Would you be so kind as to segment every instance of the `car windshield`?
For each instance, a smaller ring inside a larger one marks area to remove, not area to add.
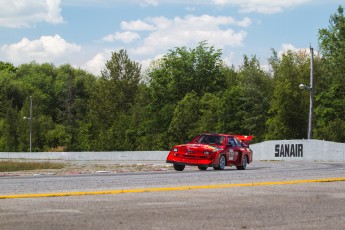
[[[202,135],[194,142],[199,143],[208,144],[212,145],[217,144],[215,145],[220,145],[222,144],[225,137],[224,136],[214,135]]]

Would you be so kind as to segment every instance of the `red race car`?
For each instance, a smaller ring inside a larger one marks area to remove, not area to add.
[[[169,153],[166,162],[173,164],[175,170],[179,171],[183,171],[186,165],[198,166],[199,170],[205,170],[209,167],[212,167],[216,170],[223,170],[227,166],[236,166],[238,170],[245,170],[248,164],[252,162],[252,157],[253,153],[249,146],[249,142],[252,140],[253,136],[222,134],[215,134],[205,133],[198,136],[188,143],[174,146]]]

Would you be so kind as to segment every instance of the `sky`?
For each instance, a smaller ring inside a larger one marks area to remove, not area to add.
[[[268,68],[268,60],[272,55],[272,48],[280,53],[289,50],[308,49],[311,45],[317,52],[318,48],[318,30],[324,28],[328,28],[330,16],[336,12],[339,5],[345,6],[345,0],[196,0],[192,1],[182,0],[0,0],[0,61],[9,62],[17,66],[21,64],[34,61],[38,63],[52,63],[57,66],[64,64],[68,64],[99,76],[112,52],[116,52],[122,49],[126,50],[130,59],[139,62],[144,69],[148,67],[151,61],[156,60],[177,47],[195,48],[199,42],[207,41],[208,45],[222,50],[222,60],[229,65],[240,66],[244,55],[257,57],[264,68]]]

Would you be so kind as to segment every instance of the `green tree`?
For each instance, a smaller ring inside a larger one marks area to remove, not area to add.
[[[242,117],[241,128],[241,132],[244,134],[250,134],[255,136],[255,141],[260,142],[264,139],[267,132],[266,124],[265,124],[268,117],[268,113],[270,106],[270,102],[273,90],[273,78],[266,73],[261,69],[259,60],[254,56],[250,59],[246,56],[244,56],[244,61],[240,68],[238,73],[239,85],[241,92],[242,97],[237,105],[236,109],[238,114],[237,116],[238,118]]]
[[[33,113],[32,122],[32,151],[45,151],[55,147],[61,147],[66,150],[80,150],[78,141],[81,129],[87,110],[88,102],[95,80],[94,76],[86,73],[85,71],[73,69],[70,65],[64,65],[58,68],[51,64],[46,63],[40,64],[33,62],[28,64],[22,64],[18,68],[8,63],[0,63],[0,101],[2,106],[0,109],[0,123],[1,127],[0,136],[0,151],[29,151],[29,121],[22,118],[30,115],[30,96],[32,96],[33,104],[32,109]],[[51,137],[57,134],[56,138]]]
[[[200,100],[195,92],[191,92],[186,94],[184,98],[179,102],[174,111],[172,120],[170,126],[168,130],[171,141],[170,145],[173,145],[177,143],[184,143],[190,140],[198,134],[197,129],[197,122],[200,117]]]
[[[27,64],[23,64],[19,66],[16,73],[16,80],[22,82],[26,89],[24,90],[30,95],[35,96],[36,104],[36,108],[42,111],[51,112],[50,116],[54,111],[53,106],[53,102],[52,97],[54,88],[53,83],[56,76],[55,66],[53,64],[43,63],[45,64],[40,64],[33,62]]]
[[[23,119],[19,116],[18,112],[15,107],[12,106],[13,102],[9,100],[7,101],[1,101],[2,105],[0,121],[0,151],[4,151],[5,152],[7,151],[12,152],[19,151],[19,145],[20,133],[18,127],[18,123],[20,123],[20,119]]]
[[[243,91],[239,86],[234,84],[234,85],[230,87],[221,95],[219,105],[219,120],[217,130],[217,132],[224,133],[235,133],[242,134],[244,130],[242,126],[244,121],[243,115],[243,111],[241,106],[244,102]]]
[[[310,72],[310,61],[309,54],[303,51],[295,52],[290,50],[283,54],[280,59],[274,50],[273,56],[270,60],[270,63],[273,69],[274,75],[274,90],[269,111],[270,117],[267,121],[268,128],[267,139],[301,139],[307,137],[307,124],[308,120],[309,96],[307,93],[299,89],[298,86],[300,83],[309,82]]]
[[[65,136],[57,139],[49,143],[54,143],[53,147],[64,146],[65,149],[74,150],[81,150],[79,141],[82,127],[86,118],[88,104],[96,79],[94,76],[80,69],[75,69],[69,65],[62,65],[56,69],[56,76],[53,83],[54,90],[53,95],[54,113],[52,117],[55,124],[57,124],[54,129],[56,131],[64,130],[66,132]],[[58,139],[62,143],[55,143]]]
[[[16,72],[17,68],[11,63],[5,62],[0,61],[0,71],[5,70],[9,72],[14,72],[12,73]]]
[[[25,96],[25,91],[23,85],[19,82],[15,81],[15,72],[12,71],[11,68],[5,68],[0,71],[0,105],[1,103],[0,112],[0,151],[19,151],[20,139],[21,132],[18,125],[22,119],[18,111],[22,107]]]
[[[152,66],[149,72],[150,82],[150,88],[154,102],[160,105],[168,103],[176,103],[184,98],[185,95],[193,91],[199,96],[203,96],[207,92],[212,93],[217,92],[226,88],[226,77],[222,69],[224,65],[221,59],[222,54],[220,50],[217,50],[213,47],[208,47],[206,42],[200,42],[198,46],[193,49],[189,49],[186,47],[180,47],[169,51],[169,53],[164,56],[161,61],[154,66]]]
[[[141,83],[135,100],[136,102],[132,108],[131,108],[126,130],[125,133],[125,150],[158,150],[162,149],[156,146],[162,146],[162,139],[156,137],[159,137],[154,129],[154,112],[152,112],[149,106],[150,102],[148,87],[145,83]]]
[[[316,101],[317,105],[315,111],[315,115],[317,124],[315,130],[315,138],[324,139],[332,141],[345,142],[345,60],[345,23],[344,8],[339,5],[337,12],[330,16],[330,27],[319,30],[319,42],[321,57],[322,55],[323,71],[319,89],[323,89],[316,96]]]
[[[135,100],[137,95],[141,78],[141,66],[136,62],[130,60],[126,51],[121,49],[119,52],[113,52],[110,60],[106,62],[105,68],[102,72],[102,77],[97,81],[89,102],[88,124],[91,142],[90,147],[94,150],[122,150],[125,140],[126,128],[128,124],[127,116],[129,116],[131,109],[136,102]]]
[[[189,93],[194,92],[197,97],[202,98],[205,93],[215,93],[226,89],[227,85],[227,77],[224,65],[221,59],[221,50],[216,50],[213,46],[209,47],[206,42],[200,42],[196,48],[190,49],[186,47],[179,47],[169,51],[161,60],[154,63],[150,68],[148,72],[149,82],[149,88],[151,99],[150,107],[153,123],[152,130],[156,130],[157,139],[161,140],[161,149],[166,149],[171,148],[167,142],[170,136],[167,131],[172,125],[174,111],[179,102]]]
[[[205,93],[203,97],[200,100],[200,117],[197,122],[197,127],[195,132],[194,135],[199,134],[205,132],[215,132],[213,133],[219,132],[219,124],[221,119],[222,119],[219,114],[220,112],[220,99],[216,94],[206,93]]]

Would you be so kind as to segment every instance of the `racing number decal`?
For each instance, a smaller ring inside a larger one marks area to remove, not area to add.
[[[229,151],[229,160],[234,160],[234,151],[235,150],[231,149]]]

